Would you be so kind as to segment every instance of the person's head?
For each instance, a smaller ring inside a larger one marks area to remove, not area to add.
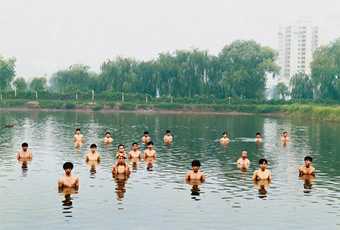
[[[259,161],[259,165],[261,169],[261,170],[265,170],[266,169],[268,165],[268,161],[267,160],[263,158],[264,159],[260,159]]]
[[[228,137],[228,133],[226,131],[222,133],[223,138],[224,137]]]
[[[80,128],[78,128],[75,130],[75,134],[79,135],[80,133]]]
[[[144,132],[144,137],[148,137],[149,136],[149,132],[147,131]]]
[[[307,156],[305,157],[304,158],[305,166],[307,167],[311,167],[309,166],[311,165],[313,160],[311,156]]]
[[[135,151],[139,149],[139,144],[135,142],[132,144],[132,150]]]
[[[262,138],[262,136],[260,132],[257,132],[255,137],[258,139]]]
[[[125,156],[123,155],[119,155],[117,159],[118,160],[118,164],[122,164],[125,163]]]
[[[27,151],[28,147],[28,143],[24,142],[25,143],[22,143],[21,147],[22,145],[22,150],[25,151]]]
[[[246,150],[243,150],[241,153],[241,158],[243,159],[247,159],[248,158],[248,154]]]
[[[170,130],[166,130],[165,135],[171,136],[169,135],[171,135],[171,131]]]
[[[154,144],[151,140],[150,142],[147,143],[147,147],[148,149],[152,149]]]
[[[192,164],[192,169],[195,173],[196,172],[200,169],[201,165],[200,161],[198,160],[193,160],[191,166]]]
[[[119,144],[118,147],[118,152],[122,152],[121,153],[125,152],[125,145],[123,144]]]
[[[90,147],[91,152],[94,153],[97,149],[97,145],[95,144],[91,144]]]
[[[288,137],[288,133],[289,132],[285,131],[282,133],[283,137]]]
[[[70,162],[66,162],[63,164],[63,168],[66,174],[69,175],[70,175],[73,168],[73,164]]]
[[[106,132],[105,135],[106,138],[111,138],[111,133],[110,132]]]

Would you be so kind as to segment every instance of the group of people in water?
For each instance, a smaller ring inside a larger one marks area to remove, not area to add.
[[[117,181],[117,185],[121,181],[129,177],[131,170],[129,165],[126,161],[127,158],[131,163],[133,168],[136,168],[137,164],[143,159],[145,162],[147,170],[152,170],[157,154],[154,148],[154,144],[151,139],[149,132],[145,131],[141,139],[141,141],[146,148],[143,152],[140,149],[140,145],[136,142],[131,144],[131,150],[127,153],[124,144],[119,144],[115,155],[116,161],[112,167],[112,175]],[[260,194],[266,194],[267,188],[272,180],[272,176],[271,172],[268,168],[268,160],[263,158],[259,160],[259,168],[253,172],[252,180],[258,187]],[[71,189],[75,190],[79,190],[79,177],[72,175],[73,166],[73,162],[66,162],[63,164],[64,174],[58,181],[58,188],[62,191]],[[206,180],[206,177],[201,169],[201,164],[199,160],[196,159],[192,161],[191,168],[185,176],[185,181],[194,187],[191,188],[194,195],[199,190],[198,186]],[[95,171],[96,165],[100,162],[101,158],[96,144],[91,144],[89,150],[85,156],[85,161],[91,166],[91,170]],[[300,177],[315,177],[315,169],[312,165],[312,156],[305,156],[303,165],[297,170]],[[17,160],[22,162],[22,168],[27,168],[27,162],[32,160],[32,153],[28,148],[28,143],[22,143],[21,149],[17,154]],[[236,162],[237,167],[242,171],[247,171],[250,165],[250,161],[246,150],[242,150],[240,158]],[[85,141],[84,137],[81,133],[79,128],[77,128],[74,135],[74,143],[75,147],[80,147]],[[169,145],[173,143],[174,138],[170,130],[167,130],[164,135],[163,140],[164,144]],[[223,145],[228,145],[230,141],[227,131],[226,133],[225,131],[219,141]],[[103,140],[105,144],[110,144],[114,141],[110,132],[106,132]],[[284,131],[281,136],[281,141],[285,146],[289,141],[288,132]],[[255,136],[256,143],[260,143],[263,141],[261,133],[257,132]]]

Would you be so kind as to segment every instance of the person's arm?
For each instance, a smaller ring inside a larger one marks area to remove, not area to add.
[[[112,174],[114,174],[115,176],[116,172],[116,165],[117,164],[113,165],[112,170]]]
[[[89,160],[88,154],[86,154],[85,159],[86,162],[90,161]]]
[[[269,173],[268,180],[271,181],[272,179],[272,175],[270,171]]]
[[[29,159],[32,160],[33,156],[32,158],[32,153],[33,152],[29,151]]]
[[[304,175],[302,168],[303,167],[299,167],[298,172],[299,170],[299,175],[300,177]]]
[[[258,170],[254,171],[252,178],[253,181],[257,181],[257,171]]]
[[[206,180],[206,176],[202,173],[201,182],[204,182]]]
[[[128,165],[126,165],[126,169],[124,170],[126,170],[126,174],[129,175],[130,175],[130,169]]]
[[[315,168],[313,168],[311,174],[313,176],[315,176]]]
[[[20,160],[20,152],[18,152],[16,156],[16,159],[19,160]]]
[[[79,181],[79,177],[77,177],[75,183],[75,189],[79,190],[77,189],[79,189],[79,183],[80,185]]]
[[[188,172],[185,177],[186,182],[187,181],[190,181],[190,172]]]
[[[58,182],[58,189],[62,189],[63,187],[63,183],[62,179],[59,179]]]
[[[236,163],[238,165],[242,164],[240,163],[240,159],[238,159]]]
[[[97,162],[99,163],[101,160],[101,158],[99,154],[98,155]]]

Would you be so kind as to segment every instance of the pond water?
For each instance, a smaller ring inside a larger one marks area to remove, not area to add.
[[[118,113],[113,114],[97,113],[56,112],[0,112],[0,229],[64,229],[68,227],[72,229],[111,229],[115,228],[136,229],[308,229],[336,229],[340,227],[340,123],[327,123],[258,116],[181,115]],[[147,170],[143,162],[135,169],[127,180],[112,178],[111,170],[117,145],[122,142],[130,148],[131,142],[138,141],[145,130],[149,131],[153,139],[158,156],[152,172]],[[73,172],[80,177],[80,188],[78,194],[66,195],[57,192],[57,180],[63,173],[62,165],[66,161],[72,161],[75,165]],[[258,166],[257,161],[263,157],[267,158],[273,175],[273,180],[265,194],[251,180],[252,173]],[[199,159],[207,179],[199,188],[184,183],[184,176],[190,167],[192,159]],[[308,154],[312,155],[317,172],[315,180],[302,180],[298,178],[297,169],[303,162],[303,157]],[[97,143],[102,159],[94,174],[83,160],[90,143]],[[24,170],[15,158],[17,151],[23,141],[28,142],[33,153],[33,159]],[[251,163],[248,173],[238,170],[235,163],[243,149],[247,149]],[[74,148],[73,136],[75,127],[80,127],[86,139],[85,144],[78,150]],[[165,146],[162,142],[162,135],[167,128],[174,132],[175,140],[171,146]],[[217,140],[225,129],[231,134],[231,143],[226,147],[220,145]],[[114,143],[108,147],[103,144],[103,136],[106,129],[113,133]],[[289,131],[291,139],[287,146],[283,146],[280,141],[280,133],[285,130]],[[255,132],[261,132],[264,136],[264,141],[261,145],[254,142]],[[11,128],[2,128],[7,124],[16,124]]]

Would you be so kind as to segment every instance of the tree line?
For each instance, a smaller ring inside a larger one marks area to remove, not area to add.
[[[262,46],[254,41],[235,41],[225,47],[216,55],[210,55],[207,51],[195,49],[191,50],[177,50],[172,53],[160,53],[156,59],[148,61],[141,61],[131,58],[117,57],[103,62],[98,73],[91,71],[89,66],[80,64],[72,65],[66,69],[58,71],[48,78],[44,77],[37,77],[28,82],[22,77],[15,78],[15,59],[0,57],[0,90],[3,91],[16,89],[18,91],[48,91],[61,94],[66,94],[78,92],[88,92],[93,90],[98,94],[107,92],[148,95],[152,97],[184,97],[188,98],[203,97],[225,98],[229,97],[245,99],[257,99],[261,100],[265,98],[266,77],[270,75],[277,76],[279,69],[276,63],[277,53],[271,48]],[[292,77],[289,87],[279,83],[275,89],[283,98],[289,95],[292,99],[323,99],[340,100],[340,39],[320,48],[314,53],[314,58],[311,64],[311,75],[299,73]]]

